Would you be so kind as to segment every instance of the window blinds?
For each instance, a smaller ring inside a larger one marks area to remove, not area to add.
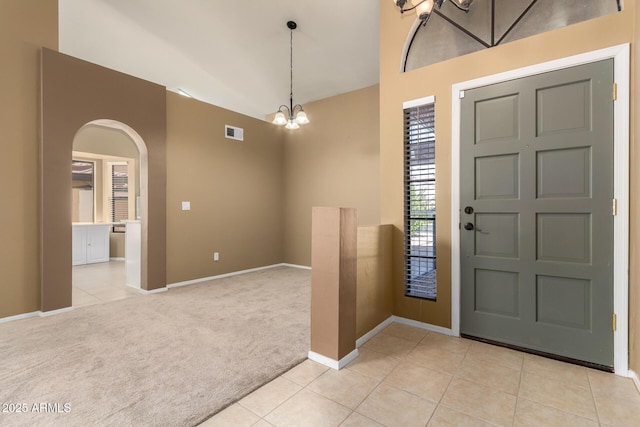
[[[128,178],[128,164],[111,164],[111,190],[110,205],[111,221],[114,223],[129,219],[129,210],[128,201],[129,197]],[[125,228],[123,224],[122,226],[113,226],[113,232],[124,232]]]
[[[405,295],[435,300],[437,295],[436,282],[436,203],[435,138],[435,113],[434,102],[404,109],[404,202],[405,254],[404,260],[405,282]]]

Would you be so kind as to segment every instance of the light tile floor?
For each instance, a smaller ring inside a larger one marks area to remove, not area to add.
[[[206,421],[200,426],[390,426],[640,426],[640,395],[632,380],[590,369],[465,339],[450,337],[400,324],[394,323],[361,347],[359,358],[340,371],[333,371],[309,359]]]
[[[132,290],[127,288],[125,284],[125,262],[121,260],[115,260],[108,262],[73,266],[72,275],[72,306],[78,307],[91,305],[128,298],[141,295]]]

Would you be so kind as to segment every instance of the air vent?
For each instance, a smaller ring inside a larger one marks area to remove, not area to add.
[[[243,141],[243,129],[241,128],[225,125],[225,137],[231,139],[240,140],[238,141]]]

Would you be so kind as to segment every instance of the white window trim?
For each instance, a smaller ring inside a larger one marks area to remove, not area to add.
[[[630,377],[628,351],[628,341],[629,319],[628,306],[629,282],[628,277],[629,255],[629,122],[630,88],[630,47],[628,43],[543,63],[452,85],[452,128],[451,151],[452,170],[451,175],[451,278],[452,324],[451,333],[456,336],[460,336],[460,240],[459,219],[460,199],[460,98],[466,90],[501,82],[608,59],[614,59],[614,81],[618,84],[617,99],[614,106],[614,196],[617,200],[617,214],[614,218],[614,312],[617,317],[617,328],[614,334],[614,368],[617,375]]]
[[[435,103],[435,96],[429,96],[421,98],[403,102],[403,110],[420,106],[426,104],[430,104]]]

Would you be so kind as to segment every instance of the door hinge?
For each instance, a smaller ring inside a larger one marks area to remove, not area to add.
[[[459,92],[459,98],[462,99],[465,97],[465,92],[466,91],[462,90],[460,91]]]
[[[617,317],[615,313],[614,312],[612,319],[612,324],[614,333],[617,329]]]
[[[614,198],[612,200],[612,215],[615,216],[617,215],[617,200],[618,199]]]
[[[618,100],[617,99],[617,83],[614,82],[613,85],[613,91],[612,96],[614,101]]]

